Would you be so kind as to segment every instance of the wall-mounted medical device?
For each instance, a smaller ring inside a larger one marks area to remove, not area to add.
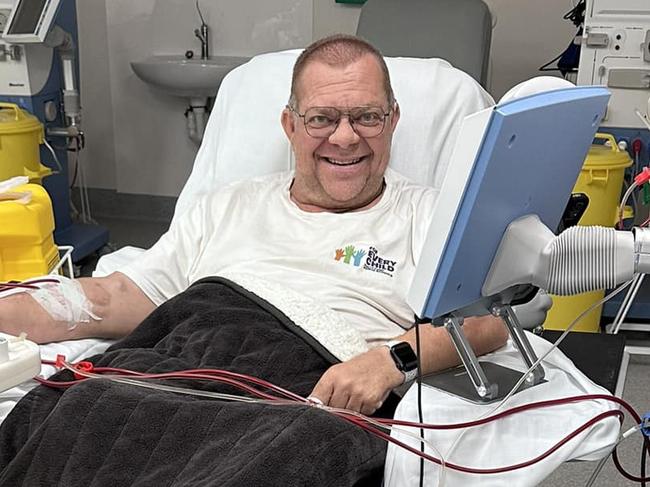
[[[40,151],[41,162],[55,172],[42,181],[52,199],[56,223],[55,240],[58,245],[74,246],[73,260],[78,261],[99,249],[108,242],[108,230],[82,217],[80,222],[72,222],[70,202],[70,181],[68,167],[68,156],[79,162],[79,150],[83,148],[85,135],[81,126],[81,106],[78,84],[76,0],[0,0],[0,101],[14,104],[35,116],[44,126],[49,148],[42,147]]]
[[[577,83],[581,85],[605,85],[612,93],[606,115],[602,122],[602,127],[631,128],[647,128],[637,113],[650,118],[650,8],[647,0],[587,0]]]
[[[59,127],[55,135],[70,136],[77,136],[80,132],[79,126],[81,122],[81,109],[79,97],[79,92],[76,80],[76,54],[75,43],[72,35],[54,23],[60,0],[17,0],[12,9],[1,37],[4,42],[14,46],[38,44],[57,50],[61,59],[62,65],[64,109],[66,120],[66,127]]]
[[[0,96],[27,97],[41,93],[46,85],[51,69],[53,57],[53,50],[40,44],[14,44],[7,41],[4,37],[8,24],[14,10],[14,3],[0,2]],[[51,106],[50,112],[55,107]]]
[[[461,325],[465,317],[490,313],[503,318],[527,368],[538,361],[510,306],[531,293],[531,285],[546,286],[549,282],[535,273],[550,270],[557,260],[543,258],[550,251],[549,230],[541,232],[538,227],[557,228],[594,136],[610,98],[608,90],[601,87],[576,87],[529,96],[487,109],[467,117],[462,124],[450,165],[454,170],[446,174],[407,300],[418,317],[446,327],[468,373],[457,380],[458,372],[438,376],[445,386],[457,385],[456,394],[484,402],[491,402],[503,396],[522,376],[499,366],[488,376],[464,337]],[[532,214],[540,226],[528,226],[505,241],[515,240],[515,245],[504,248],[502,241],[512,223]],[[543,381],[544,373],[540,364],[532,373],[527,384],[531,386]],[[519,251],[516,242],[525,241],[524,249],[538,250],[541,256]],[[516,268],[516,261],[523,261],[523,269]],[[573,258],[559,254],[560,260]]]
[[[52,27],[60,1],[61,0],[18,0],[11,12],[3,35],[4,40],[10,43],[22,44],[29,43],[43,43]]]

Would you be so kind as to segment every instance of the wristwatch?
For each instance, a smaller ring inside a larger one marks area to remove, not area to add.
[[[416,355],[408,342],[400,342],[392,340],[384,344],[390,349],[390,354],[398,370],[399,370],[404,374],[405,378],[404,382],[408,382],[413,380],[417,377],[418,369],[418,361]]]

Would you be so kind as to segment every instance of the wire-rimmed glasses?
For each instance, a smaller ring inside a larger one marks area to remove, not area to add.
[[[366,106],[356,107],[345,110],[341,110],[334,107],[312,107],[308,109],[302,114],[297,111],[298,110],[288,104],[287,108],[298,116],[303,119],[306,131],[311,137],[318,138],[326,138],[332,135],[338,128],[341,118],[346,116],[353,130],[361,137],[370,138],[379,136],[384,130],[386,119],[393,109],[391,109],[386,113],[382,107]]]

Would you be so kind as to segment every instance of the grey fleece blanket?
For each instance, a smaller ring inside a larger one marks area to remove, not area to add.
[[[39,386],[21,400],[0,428],[0,486],[299,486],[348,486],[377,485],[383,469],[386,444],[363,431],[317,408],[301,406],[275,406],[224,401],[150,390],[103,380],[89,380],[62,391]],[[274,307],[230,281],[212,278],[200,281],[153,312],[130,336],[112,346],[107,352],[89,359],[97,365],[126,368],[146,372],[158,372],[197,368],[219,368],[257,376],[302,395],[308,395],[318,378],[336,359]],[[233,393],[234,389],[214,383],[195,382],[176,385]],[[56,375],[55,380],[70,380],[68,371]]]

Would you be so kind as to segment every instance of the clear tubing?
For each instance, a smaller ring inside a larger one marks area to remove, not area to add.
[[[619,207],[619,220],[617,223],[617,229],[623,229],[623,223],[624,209],[627,202],[630,196],[633,192],[638,186],[637,181],[633,180],[631,185],[627,189],[624,194],[621,200]]]
[[[585,487],[591,487],[600,473],[604,465],[608,459],[609,455],[602,458],[597,465],[589,479],[585,485]],[[624,433],[620,435],[613,447],[614,448],[618,447],[619,444],[633,433],[640,430],[640,425],[636,425],[638,426],[633,427]]]
[[[382,423],[359,413],[353,411],[325,406],[317,406],[340,416],[341,415],[353,416],[358,418],[363,421],[373,425],[383,430],[387,429],[392,432],[397,432],[405,435],[415,440],[419,443],[423,443],[427,447],[434,452],[434,453],[440,461],[439,467],[441,471],[445,471],[445,459],[441,452],[429,441],[420,435],[409,431],[401,427],[393,426]],[[419,428],[418,426],[412,426],[412,428]]]
[[[155,384],[149,384],[145,382],[114,376],[100,375],[77,369],[64,362],[63,367],[79,375],[90,378],[103,378],[112,381],[157,390],[243,402],[252,403],[260,403],[272,405],[290,405],[295,406],[308,405],[312,407],[317,407],[348,421],[382,438],[419,455],[421,454],[408,445],[385,434],[383,430],[396,430],[414,438],[419,442],[423,442],[439,454],[435,447],[420,437],[405,430],[384,424],[353,411],[305,403],[301,403],[294,400],[270,400],[250,398],[228,394],[216,393]],[[536,463],[547,456],[591,424],[611,416],[615,413],[622,415],[621,411],[609,411],[593,418],[542,455],[524,464]],[[476,474],[486,474],[522,468],[526,466],[522,464],[492,469],[477,469],[450,464],[451,468],[467,473]],[[432,462],[440,465],[442,472],[446,465],[442,458],[434,458],[429,456],[424,457]]]
[[[372,425],[383,430],[396,431],[425,444],[437,455],[441,463],[440,467],[444,470],[444,459],[438,449],[432,444],[423,438],[403,428],[387,425],[354,411],[320,405],[306,401],[300,402],[295,399],[261,399],[222,393],[185,388],[144,382],[148,379],[156,379],[160,377],[143,377],[135,375],[139,379],[133,379],[117,375],[97,374],[75,368],[67,362],[62,362],[63,367],[77,375],[92,379],[106,379],[114,382],[167,392],[199,396],[238,402],[267,404],[274,405],[291,405],[296,406],[305,405],[322,409],[338,416],[353,417],[361,421]],[[218,379],[217,375],[212,378]]]
[[[44,138],[43,143],[52,155],[58,169],[58,171],[52,173],[55,174],[59,174],[63,172],[63,169],[59,160],[54,150],[51,146],[46,139],[45,140]]]
[[[253,403],[266,403],[275,404],[284,403],[284,400],[276,400],[270,401],[266,400],[209,391],[205,391],[165,385],[148,383],[141,378],[138,380],[114,375],[96,374],[74,368],[68,362],[63,362],[63,367],[77,375],[93,379],[106,379],[114,382],[132,385],[145,388],[182,394],[199,396],[240,402]],[[294,405],[299,404],[294,401],[286,401],[286,403]]]
[[[634,278],[632,285],[626,294],[625,298],[621,304],[619,310],[613,323],[612,334],[617,334],[619,331],[621,326],[624,321],[645,277],[645,274],[637,274]]]
[[[246,402],[260,402],[272,404],[298,405],[302,404],[321,408],[383,439],[445,468],[444,460],[436,458],[416,450],[412,447],[386,434],[383,430],[392,430],[395,425],[388,420],[374,420],[352,411],[320,406],[290,392],[288,394],[298,398],[289,400],[259,400],[230,395],[221,395],[228,400],[246,400]],[[157,374],[148,374],[128,370],[100,367],[95,370],[131,375],[145,379],[168,378],[202,378],[223,381],[241,388],[244,384],[234,378],[259,385],[278,392],[288,392],[281,388],[261,379],[228,371],[209,369],[199,369]],[[519,464],[488,469],[477,469],[449,463],[448,467],[465,473],[478,474],[496,473],[520,469],[538,462],[552,453],[590,426],[608,417],[618,416],[622,425],[622,411],[612,410],[593,418],[564,438],[550,449],[535,458]],[[641,421],[637,413],[621,399],[609,396],[599,397],[578,396],[568,398],[529,404],[526,409],[564,403],[582,399],[603,399],[614,400],[625,407],[637,422]],[[118,377],[94,374],[84,370],[79,370],[63,360],[62,364],[54,363],[56,365],[67,369],[83,377],[112,379]],[[52,382],[41,378],[39,382],[52,387],[66,387],[76,384],[78,381],[64,382]],[[164,390],[197,395],[208,395],[196,393],[209,392],[164,386]],[[156,385],[142,383],[136,380],[121,379],[116,381],[151,388],[161,388]],[[522,408],[518,407],[491,418],[487,418],[485,422],[493,421],[509,413],[513,414]],[[400,425],[418,428],[423,426],[416,423],[406,424],[400,421]],[[636,427],[623,434],[623,439],[640,428]],[[411,435],[420,443],[425,440],[417,435]],[[460,425],[448,425],[454,428],[464,427]],[[262,391],[253,390],[254,394]],[[434,451],[434,447],[427,443]],[[410,433],[399,429],[406,434]]]
[[[617,334],[628,312],[641,284],[644,280],[645,274],[638,274],[634,277],[632,285],[628,291],[618,311],[613,323],[612,333]],[[624,194],[619,205],[619,218],[621,222],[625,204],[634,190],[638,185],[634,180]],[[636,109],[637,114],[650,129],[647,119]],[[638,170],[638,152],[636,155],[636,162],[635,169]],[[646,221],[640,226],[642,227],[646,226],[648,222]]]

